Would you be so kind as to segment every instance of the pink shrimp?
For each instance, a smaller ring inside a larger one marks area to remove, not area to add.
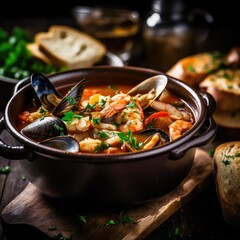
[[[176,121],[171,124],[170,123],[169,129],[169,133],[171,141],[172,140],[174,140],[178,138],[192,127],[192,123],[184,120],[176,120]]]

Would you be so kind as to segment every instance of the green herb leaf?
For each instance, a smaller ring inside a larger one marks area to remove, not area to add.
[[[78,215],[78,217],[81,223],[87,223],[87,219],[86,216],[82,215]]]
[[[12,171],[11,170],[9,166],[4,166],[6,167],[1,167],[0,170],[0,174],[8,174]]]
[[[81,115],[76,114],[71,110],[72,111],[65,112],[63,117],[60,119],[62,120],[68,124],[70,124],[74,118],[80,119],[84,117]]]

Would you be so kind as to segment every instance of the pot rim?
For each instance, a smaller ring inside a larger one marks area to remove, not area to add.
[[[131,153],[117,154],[85,153],[73,153],[65,152],[61,150],[48,147],[37,143],[21,134],[13,125],[9,117],[9,113],[12,106],[12,102],[18,95],[22,91],[30,86],[30,82],[29,79],[24,79],[27,83],[19,90],[14,94],[8,102],[4,113],[5,123],[6,127],[19,143],[24,145],[30,152],[36,152],[41,155],[47,155],[48,158],[56,159],[71,160],[82,162],[83,161],[102,163],[117,162],[125,160],[130,161],[149,158],[154,155],[158,155],[169,152],[174,149],[182,145],[190,140],[198,131],[202,126],[206,119],[207,114],[207,110],[204,102],[199,93],[180,80],[172,77],[162,72],[146,68],[141,67],[129,66],[120,67],[112,66],[98,66],[94,67],[90,67],[72,70],[50,74],[47,76],[50,78],[60,76],[64,77],[64,75],[78,74],[80,72],[90,72],[94,71],[103,72],[111,70],[121,72],[127,71],[140,73],[151,74],[161,74],[165,75],[172,81],[177,84],[181,87],[186,89],[191,95],[201,106],[198,110],[201,111],[199,115],[199,119],[195,120],[195,122],[191,129],[185,134],[176,140],[163,145],[157,148]],[[106,157],[108,158],[106,162]]]

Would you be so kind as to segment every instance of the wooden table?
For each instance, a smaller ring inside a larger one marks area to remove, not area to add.
[[[240,239],[240,234],[234,231],[224,223],[219,203],[217,199],[214,181],[212,178],[204,189],[198,194],[184,207],[179,210],[167,219],[164,223],[159,226],[156,226],[156,229],[146,237],[146,240],[169,239],[207,239],[230,240],[235,240]],[[0,212],[17,196],[23,191],[28,184],[28,180],[25,179],[24,174],[19,166],[19,162],[10,160],[0,157],[0,167],[10,166],[11,172],[7,174],[0,174]],[[30,30],[34,33],[40,30],[45,30],[50,25],[54,23],[66,23],[65,19],[47,21],[49,20],[36,20],[35,24],[29,27],[29,19],[21,22],[20,26],[24,27],[28,26]],[[29,237],[32,234],[34,240],[43,238],[31,229],[22,226],[22,229],[29,231],[26,233]],[[0,224],[0,240],[6,240],[5,231]],[[10,28],[15,24],[13,22],[6,20],[5,25]],[[213,145],[209,145],[205,150],[207,151],[218,144],[216,141]],[[72,20],[68,21],[69,25],[72,25]],[[34,27],[38,25],[38,29]]]

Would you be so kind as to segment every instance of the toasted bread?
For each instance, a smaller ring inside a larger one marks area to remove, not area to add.
[[[240,186],[240,141],[234,141],[230,142],[226,142],[219,145],[216,149],[213,157],[214,163],[214,173],[215,179],[218,195],[221,205],[225,219],[230,223],[239,228],[240,226],[240,190],[239,192]]]
[[[213,96],[216,101],[217,105],[217,109],[224,111],[232,112],[236,111],[240,111],[240,69],[233,70],[231,69],[222,69],[213,74],[208,75],[199,85],[200,87],[208,92]]]
[[[35,41],[38,45],[40,50],[55,66],[60,67],[68,67],[69,69],[73,69],[92,66],[99,61],[105,56],[106,52],[106,48],[104,44],[89,35],[70,27],[62,25],[54,25],[49,28],[48,32],[40,32],[35,35]]]
[[[225,61],[223,56],[217,52],[203,52],[205,53],[201,53],[194,55],[186,57],[180,60],[171,68],[166,72],[169,75],[173,77],[181,80],[187,83],[189,86],[198,88],[199,83],[211,72],[218,70],[221,65],[224,64]]]

